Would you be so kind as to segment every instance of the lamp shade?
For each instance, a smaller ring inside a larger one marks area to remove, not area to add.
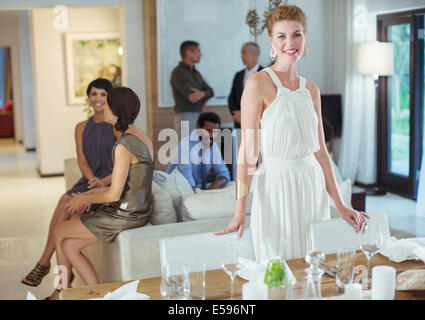
[[[369,43],[363,43],[359,44],[358,48],[357,65],[357,72],[360,74],[369,75],[388,76],[393,74],[394,66],[394,47],[393,43],[385,42],[373,42]]]

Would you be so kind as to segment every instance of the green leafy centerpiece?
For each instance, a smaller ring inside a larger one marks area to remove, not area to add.
[[[286,285],[287,279],[286,271],[284,265],[282,265],[280,260],[278,259],[273,259],[275,260],[270,260],[267,266],[264,279],[264,283],[270,288],[275,288],[282,287]]]

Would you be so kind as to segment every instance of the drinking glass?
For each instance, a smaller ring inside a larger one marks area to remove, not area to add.
[[[384,242],[384,235],[383,228],[382,224],[378,223],[372,223],[370,221],[366,227],[366,231],[363,234],[361,240],[361,251],[365,254],[367,261],[367,277],[366,282],[369,288],[371,284],[371,278],[370,261],[373,256],[378,253],[381,247]]]
[[[341,245],[338,247],[337,254],[336,277],[336,284],[341,288],[345,288],[346,285],[352,283],[354,274],[355,252],[355,248],[351,246],[347,245]]]
[[[230,299],[234,301],[234,280],[237,274],[240,269],[240,265],[238,262],[239,256],[240,254],[241,244],[240,240],[232,239],[227,239],[223,241],[222,254],[222,269],[230,276],[231,284],[231,294]]]
[[[189,298],[190,294],[190,285],[189,274],[187,268],[187,266],[182,263],[170,263],[165,265],[162,274],[162,279],[160,288],[162,297],[167,300],[185,300]]]
[[[201,261],[189,261],[185,263],[188,269],[187,270],[189,275],[190,285],[190,299],[195,300],[205,300],[206,296],[206,283],[205,279],[206,269],[206,264]]]

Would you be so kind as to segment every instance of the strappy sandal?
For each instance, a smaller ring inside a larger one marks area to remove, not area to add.
[[[50,295],[49,297],[47,297],[43,300],[52,300]],[[57,289],[54,290],[60,294],[61,290]]]
[[[21,284],[22,283],[29,286],[36,287],[40,284],[43,278],[49,273],[50,269],[50,263],[48,266],[44,266],[38,263],[37,263],[35,267],[33,269],[25,278],[21,280]]]

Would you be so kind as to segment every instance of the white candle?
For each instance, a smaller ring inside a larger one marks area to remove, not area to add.
[[[361,300],[362,298],[362,285],[358,283],[352,283],[350,284],[346,284],[344,287],[344,299],[347,300]]]
[[[377,266],[372,269],[372,300],[394,300],[395,294],[396,271],[395,268],[388,266]]]
[[[242,300],[266,300],[267,298],[267,287],[265,284],[252,282],[249,282],[242,285]]]

